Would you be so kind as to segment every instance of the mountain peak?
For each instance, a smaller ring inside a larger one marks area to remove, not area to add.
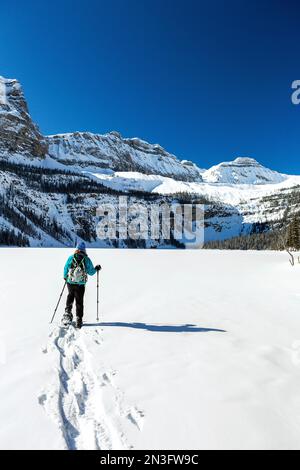
[[[237,184],[252,184],[256,185],[276,183],[283,182],[286,178],[286,176],[282,174],[264,167],[254,159],[249,157],[238,157],[232,161],[227,162],[223,162],[210,168],[202,174],[203,180],[210,183]]]
[[[24,98],[22,89],[20,83],[15,79],[8,79],[0,76],[0,111],[3,111],[3,106],[6,106],[6,111],[10,110],[13,111],[13,109],[21,114],[23,112],[28,113],[28,110],[26,102]]]
[[[19,80],[6,78],[0,75],[0,84],[9,85],[7,84],[12,84],[14,83],[19,85],[20,87],[20,85],[18,81]]]
[[[261,165],[258,161],[253,158],[249,157],[237,157],[231,162],[228,163],[233,163],[238,165],[251,166],[249,165],[261,166]]]
[[[24,97],[22,88],[19,82],[14,79],[8,79],[1,76],[0,79],[0,146],[1,154],[6,157],[18,155],[31,157],[44,157],[47,152],[47,145],[43,137],[30,117],[26,101]]]

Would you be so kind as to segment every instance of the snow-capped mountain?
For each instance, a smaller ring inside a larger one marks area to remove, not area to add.
[[[137,171],[149,174],[158,174],[175,178],[175,179],[189,181],[201,181],[201,171],[196,165],[191,162],[178,160],[175,156],[169,153],[157,144],[150,144],[138,138],[124,138],[117,132],[114,131],[104,135],[94,134],[87,132],[77,132],[69,134],[60,134],[47,137],[49,145],[49,154],[52,158],[61,163],[68,166],[78,166],[82,168],[87,168],[108,169],[116,171]]]
[[[82,169],[91,168],[124,171],[138,171],[163,175],[186,181],[201,181],[201,170],[194,164],[185,160],[181,161],[157,144],[150,144],[138,138],[123,139],[118,132],[112,132],[104,135],[94,134],[87,132],[76,132],[45,137],[41,135],[37,126],[31,119],[21,86],[17,80],[7,79],[0,77],[0,134],[1,156],[12,156],[21,160],[25,156],[31,159],[36,158],[43,159],[47,155],[57,162],[67,166],[74,166]]]
[[[214,166],[202,173],[203,181],[210,183],[237,184],[249,184],[253,185],[275,183],[279,183],[285,180],[287,176],[264,167],[253,158],[244,157],[239,157],[234,160],[229,162],[224,162]]]
[[[111,132],[103,135],[86,132],[78,132],[44,137],[31,119],[21,86],[16,80],[5,79],[0,77],[0,244],[42,246],[68,246],[80,237],[92,246],[110,246],[155,247],[166,246],[166,242],[161,240],[144,243],[130,240],[119,243],[115,241],[98,241],[96,234],[97,217],[96,210],[98,206],[107,203],[117,206],[120,194],[128,196],[130,202],[138,203],[148,208],[153,204],[178,202],[182,204],[195,202],[205,204],[205,241],[220,240],[251,233],[259,227],[281,227],[289,217],[299,212],[300,188],[300,176],[285,175],[264,167],[252,158],[237,158],[231,162],[220,163],[207,170],[200,169],[194,163],[179,159],[157,144],[150,144],[138,138],[124,138],[117,132]],[[174,241],[167,242],[179,247]]]

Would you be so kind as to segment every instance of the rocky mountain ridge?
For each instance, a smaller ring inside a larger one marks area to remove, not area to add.
[[[281,227],[295,214],[300,213],[300,177],[285,175],[264,167],[252,158],[246,157],[218,164],[207,170],[200,169],[194,163],[178,159],[157,144],[150,144],[138,138],[123,138],[117,131],[102,135],[85,132],[78,132],[44,137],[31,119],[21,86],[18,81],[0,78],[0,244],[40,246],[71,246],[79,239],[85,240],[90,246],[131,247],[184,247],[184,243],[173,240],[124,241],[112,240],[98,241],[96,233],[97,218],[96,211],[98,206],[107,203],[117,206],[119,195],[126,195],[130,202],[138,203],[146,207],[164,202],[181,204],[192,203],[205,204],[205,241],[222,240]]]

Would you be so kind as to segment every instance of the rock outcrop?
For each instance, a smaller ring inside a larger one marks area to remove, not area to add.
[[[48,150],[48,145],[46,140],[40,133],[38,128],[31,119],[21,86],[17,80],[11,80],[0,77],[0,157],[8,157],[12,155],[17,156],[33,158],[44,158]]]

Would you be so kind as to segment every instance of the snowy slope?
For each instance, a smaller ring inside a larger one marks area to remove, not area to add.
[[[109,174],[84,171],[80,173],[66,174],[63,168],[58,170],[40,169],[41,174],[37,174],[27,166],[21,169],[19,165],[0,171],[0,197],[4,196],[6,202],[0,206],[0,229],[14,229],[15,233],[25,235],[31,246],[73,246],[75,239],[83,238],[90,247],[114,246],[96,238],[95,228],[98,222],[95,211],[100,206],[107,203],[118,206],[120,194],[128,193],[128,203],[139,203],[149,208],[152,204],[177,201],[183,197],[185,203],[194,200],[206,200],[205,215],[205,241],[225,239],[251,232],[253,224],[267,222],[281,224],[288,211],[289,219],[297,210],[300,177],[287,177],[282,183],[258,185],[242,184],[238,185],[215,183],[195,183],[179,181],[158,175],[148,175],[136,172],[118,172]],[[165,246],[164,241],[158,242],[146,246]],[[15,217],[18,215],[26,219],[26,228],[23,221]],[[86,184],[93,184],[90,190],[86,191]],[[48,190],[44,191],[47,183]],[[8,214],[6,208],[10,208]],[[57,230],[55,224],[59,224]]]
[[[298,211],[297,201],[300,182],[300,176],[292,176],[284,175],[279,182],[270,182],[266,184],[248,184],[244,183],[236,184],[229,183],[189,182],[177,181],[173,179],[156,175],[146,175],[135,172],[117,172],[112,174],[92,173],[93,177],[109,188],[121,191],[131,191],[138,190],[146,193],[151,192],[158,195],[171,196],[184,195],[193,199],[201,197],[208,201],[205,211],[205,241],[222,240],[251,232],[254,223],[281,223],[288,210],[290,215]],[[209,214],[213,208],[213,217]],[[292,202],[288,201],[290,197]]]
[[[71,330],[66,333],[48,322],[62,286],[61,269],[70,250],[48,249],[2,249],[0,277],[2,310],[0,344],[0,412],[2,425],[0,429],[0,449],[88,448],[181,449],[299,449],[300,406],[299,389],[300,384],[299,309],[299,266],[290,267],[285,253],[196,251],[137,251],[90,250],[93,261],[102,263],[100,299],[101,325],[95,322],[96,287],[94,277],[87,286],[85,326],[80,332]],[[36,274],[47,266],[47,282]],[[16,290],[15,266],[18,267],[18,296]]]
[[[171,178],[153,174],[149,175],[137,172],[114,172],[110,174],[99,172],[88,172],[98,179],[101,183],[111,188],[127,191],[134,190],[138,190],[146,192],[153,192],[161,194],[188,193],[192,195],[197,194],[205,195],[225,203],[237,205],[242,201],[254,198],[259,198],[289,188],[293,188],[300,184],[300,176],[283,175],[276,181],[275,176],[273,182],[270,180],[268,184],[243,183],[217,182],[219,183],[209,182],[196,182],[178,181]],[[273,172],[278,175],[279,173]]]

